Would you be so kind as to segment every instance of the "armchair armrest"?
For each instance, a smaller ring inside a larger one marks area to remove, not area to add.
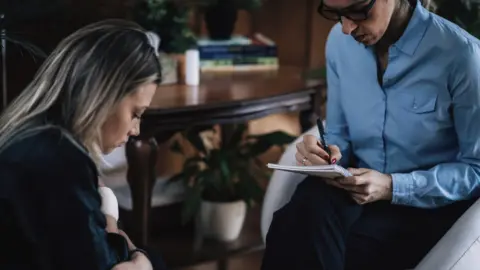
[[[285,205],[291,198],[297,186],[305,177],[304,175],[281,171],[274,171],[270,180],[265,196],[262,208],[261,225],[261,231],[264,242],[273,217],[273,213]],[[286,151],[282,155],[279,161],[279,164],[286,165],[295,165],[296,144],[302,140],[303,135],[307,134],[311,134],[317,137],[319,137],[318,129],[314,126],[299,137],[287,147]]]

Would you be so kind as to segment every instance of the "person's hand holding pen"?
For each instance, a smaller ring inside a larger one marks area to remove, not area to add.
[[[295,157],[298,165],[309,166],[314,165],[318,165],[335,164],[340,161],[342,156],[339,148],[335,145],[327,145],[325,138],[325,133],[322,121],[319,119],[317,122],[317,127],[319,131],[320,140],[316,138],[312,135],[305,135],[302,142],[296,144],[297,150]]]
[[[334,164],[339,162],[342,156],[339,148],[335,145],[328,145],[328,149],[331,154],[329,155],[328,151],[326,151],[319,139],[312,135],[307,134],[303,136],[303,140],[296,144],[297,151],[295,155],[297,165],[304,166]]]
[[[333,179],[325,179],[326,183],[349,192],[353,200],[359,204],[365,204],[380,200],[391,200],[393,186],[391,174],[385,174],[371,169],[361,168],[347,168],[352,176],[343,178]],[[322,121],[318,120],[317,125],[320,136],[320,140],[311,135],[305,135],[302,142],[298,143],[296,156],[297,164],[305,166],[333,164],[337,163],[341,157],[341,153],[338,147],[334,145],[327,145],[325,138],[325,134]]]
[[[346,190],[351,196],[353,200],[359,204],[365,204],[380,200],[391,200],[392,196],[392,179],[390,175],[381,173],[374,170],[361,168],[357,169],[353,168],[347,168],[353,176],[349,177],[330,180],[324,179],[327,184]],[[304,166],[335,164],[341,159],[341,154],[338,147],[334,145],[328,145],[331,155],[329,156],[327,152],[323,147],[319,139],[312,135],[305,135],[302,141],[296,144],[297,150],[295,154],[297,165]]]

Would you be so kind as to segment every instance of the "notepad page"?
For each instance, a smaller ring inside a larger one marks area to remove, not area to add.
[[[305,174],[318,176],[331,178],[334,177],[340,177],[351,176],[350,172],[344,168],[338,165],[328,165],[306,166],[294,166],[275,164],[269,163],[267,166],[272,169],[301,173]]]

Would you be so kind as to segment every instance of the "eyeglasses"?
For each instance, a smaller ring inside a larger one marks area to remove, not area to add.
[[[327,7],[323,4],[323,0],[322,0],[317,10],[320,15],[329,20],[340,21],[342,16],[346,18],[353,21],[362,21],[367,19],[371,8],[375,5],[376,0],[364,0],[367,1],[371,1],[366,5],[358,9],[353,10],[348,8],[340,10],[336,9],[332,9]]]

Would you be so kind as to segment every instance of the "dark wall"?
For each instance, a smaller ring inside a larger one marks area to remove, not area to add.
[[[77,29],[89,23],[108,18],[125,18],[129,16],[128,12],[132,4],[132,0],[1,0],[0,9],[0,13],[5,13],[5,22],[4,26],[7,30],[7,35],[11,38],[27,41],[39,47],[47,54],[51,52],[59,42],[63,38]],[[7,43],[7,72],[8,100],[11,101],[28,84],[43,61],[43,59],[36,57],[35,59],[26,51],[21,49],[17,44]]]

